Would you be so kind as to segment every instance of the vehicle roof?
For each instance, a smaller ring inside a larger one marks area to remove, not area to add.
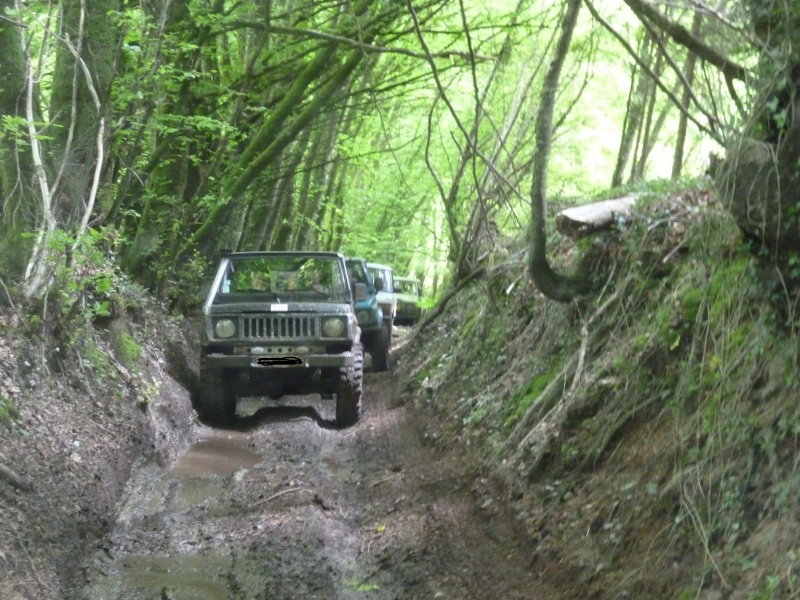
[[[337,257],[344,258],[342,254],[337,252],[319,251],[244,251],[242,252],[234,252],[224,255],[223,258],[253,258],[267,256],[308,256],[331,257]]]
[[[383,269],[387,269],[393,271],[393,268],[387,265],[379,264],[377,263],[367,262],[367,267],[371,267]]]

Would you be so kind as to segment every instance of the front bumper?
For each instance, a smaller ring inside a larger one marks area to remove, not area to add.
[[[210,368],[269,369],[333,368],[354,366],[354,354],[350,351],[337,354],[320,354],[276,356],[272,354],[244,355],[230,355],[218,353],[210,353],[205,356],[205,365]]]
[[[396,314],[396,318],[413,318],[415,319],[420,317],[423,311],[418,307],[411,305],[407,306],[399,307]]]

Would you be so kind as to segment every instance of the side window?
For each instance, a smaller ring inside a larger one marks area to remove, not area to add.
[[[362,265],[359,263],[349,263],[348,266],[348,273],[352,281],[358,283],[368,284],[368,281]]]
[[[220,293],[225,294],[230,293],[231,281],[231,266],[225,273],[221,284]]]

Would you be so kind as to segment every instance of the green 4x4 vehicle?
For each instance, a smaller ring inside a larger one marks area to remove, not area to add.
[[[203,321],[200,372],[200,389],[196,404],[200,417],[211,423],[225,423],[235,416],[237,400],[241,396],[267,396],[276,399],[288,394],[320,394],[325,399],[335,399],[336,422],[341,425],[351,425],[359,419],[362,401],[363,355],[361,332],[356,319],[354,302],[366,298],[366,285],[349,282],[343,255],[331,252],[237,252],[222,257],[203,309]]]
[[[412,326],[420,319],[423,314],[423,310],[420,305],[421,294],[421,285],[419,280],[413,278],[394,276],[394,288],[397,299],[397,306],[395,322],[399,324]]]
[[[357,320],[362,332],[363,345],[371,357],[373,371],[380,372],[388,370],[390,365],[389,358],[391,331],[385,324],[383,313],[377,299],[378,294],[383,288],[384,282],[380,279],[375,280],[367,267],[366,259],[348,256],[346,263],[348,272],[352,280],[366,285],[367,296],[356,303]]]

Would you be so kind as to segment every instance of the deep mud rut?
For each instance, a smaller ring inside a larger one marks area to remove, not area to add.
[[[243,405],[235,430],[202,429],[199,440],[169,469],[147,464],[133,473],[107,544],[87,566],[87,582],[81,594],[85,599],[253,599],[276,600],[333,599],[528,599],[556,597],[543,588],[531,569],[532,552],[517,535],[515,522],[479,499],[474,490],[486,485],[460,458],[444,455],[426,443],[413,409],[397,398],[392,374],[366,373],[363,415],[358,425],[340,430],[333,425],[333,405],[304,398],[290,406]]]

